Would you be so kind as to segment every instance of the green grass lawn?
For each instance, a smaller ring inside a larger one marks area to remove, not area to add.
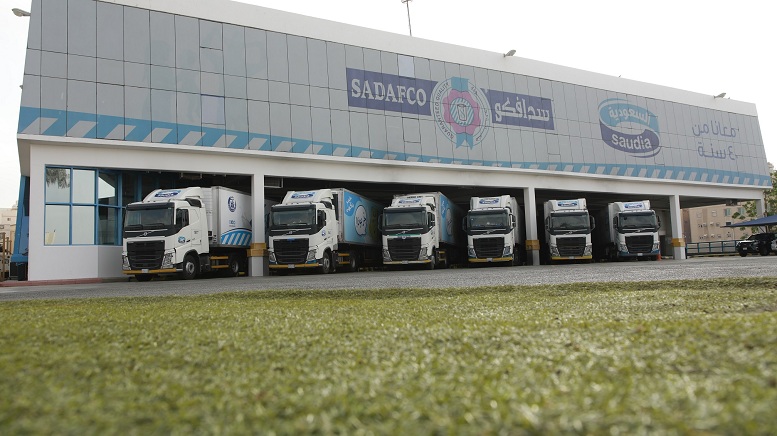
[[[209,296],[13,302],[0,304],[0,434],[52,433],[69,434],[227,433],[532,434],[582,433],[607,434],[673,433],[682,434],[777,434],[777,278],[669,282],[420,290],[242,292]]]

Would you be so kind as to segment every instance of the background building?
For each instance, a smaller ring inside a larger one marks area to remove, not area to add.
[[[662,233],[678,259],[685,257],[681,208],[755,199],[763,211],[762,190],[771,186],[755,105],[740,102],[493,53],[376,31],[242,4],[217,0],[148,2],[124,0],[33,0],[18,132],[21,174],[19,233],[30,240],[18,243],[19,261],[29,261],[29,279],[120,277],[123,208],[156,188],[220,185],[252,193],[254,241],[264,239],[264,198],[279,200],[286,189],[351,188],[386,204],[395,193],[440,190],[462,206],[474,195],[509,194],[519,198],[524,211],[529,258],[537,265],[543,224],[537,209],[548,199],[585,197],[593,213],[614,201],[649,200],[662,217]],[[261,275],[261,259],[252,259],[252,275]]]

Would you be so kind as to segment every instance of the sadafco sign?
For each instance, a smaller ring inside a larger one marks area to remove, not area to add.
[[[552,101],[550,99],[478,88],[473,82],[466,78],[452,77],[440,82],[362,70],[346,68],[346,77],[348,84],[348,106],[431,116],[439,130],[458,147],[462,146],[473,147],[483,141],[493,124],[499,124],[549,130],[554,130]]]
[[[599,110],[601,134],[602,140],[614,149],[631,154],[636,157],[648,158],[656,155],[660,152],[659,127],[657,117],[648,110],[622,99],[608,99],[600,103]]]

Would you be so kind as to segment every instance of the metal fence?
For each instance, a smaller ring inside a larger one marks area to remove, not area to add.
[[[737,254],[735,245],[737,241],[735,240],[727,240],[725,241],[703,242],[696,242],[686,243],[686,256],[718,255],[728,255]]]

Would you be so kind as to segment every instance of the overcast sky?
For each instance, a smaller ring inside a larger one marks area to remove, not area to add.
[[[610,75],[712,95],[727,92],[727,97],[756,104],[768,161],[777,164],[777,78],[773,45],[777,39],[774,20],[777,6],[769,1],[739,1],[655,0],[650,2],[554,0],[532,2],[501,0],[412,0],[409,5],[413,36],[502,53],[514,48],[518,56]],[[14,7],[30,10],[30,0],[3,1],[6,10],[0,11],[0,58],[4,61],[0,73],[0,207],[10,207],[18,197],[19,168],[16,137],[28,19],[15,17],[9,10]],[[400,0],[245,0],[242,2],[402,34],[408,34],[407,8]]]

